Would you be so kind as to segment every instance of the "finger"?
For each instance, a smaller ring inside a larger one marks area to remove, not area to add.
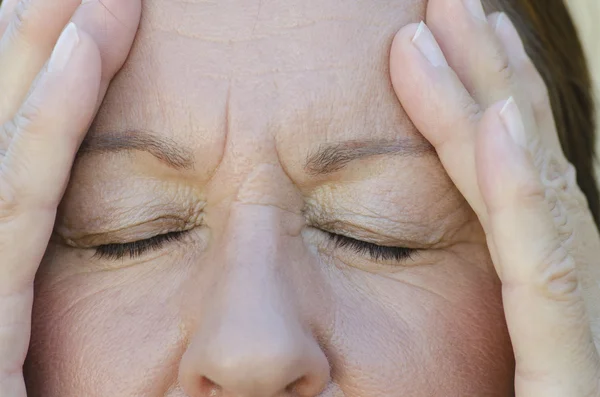
[[[464,0],[458,1],[432,0],[428,3],[427,12],[427,23],[436,38],[448,61],[474,99],[485,109],[497,102],[513,96],[523,111],[523,115],[528,135],[534,140],[533,136],[537,134],[537,128],[527,96],[523,94],[519,81],[514,74],[510,58],[504,49],[498,38],[493,26],[489,25],[480,0]]]
[[[110,81],[123,65],[128,55],[137,31],[141,13],[141,0],[88,0],[79,8],[73,17],[73,21],[90,35],[97,44],[100,51],[102,62],[102,74],[98,104],[99,105],[108,87]]]
[[[435,0],[429,0],[426,18],[428,25],[443,51],[449,64],[455,71],[467,89],[480,104],[485,108],[500,100],[508,98],[511,93],[509,83],[511,70],[507,69],[509,62],[487,21],[483,8],[479,0],[461,0],[457,1]]]
[[[81,0],[61,0],[57,1],[35,0],[22,0],[16,6],[10,17],[8,27],[0,39],[0,93],[0,123],[4,123],[11,118],[19,108],[28,92],[33,81],[40,71],[41,67],[45,64],[59,35],[79,5]],[[7,12],[11,11],[8,5]]]
[[[52,228],[57,207],[67,183],[74,156],[92,117],[99,88],[100,70],[100,60],[98,50],[92,39],[73,24],[69,24],[58,41],[45,73],[13,120],[1,127],[8,130],[13,139],[0,166],[0,242],[10,248],[3,251],[0,279],[0,296],[7,295],[31,281],[45,249],[45,244],[33,244],[37,241],[48,241]]]
[[[9,21],[13,14],[15,8],[19,0],[2,0],[0,3],[0,38],[4,34],[5,30],[8,25]]]
[[[3,72],[0,76],[0,91],[4,93],[0,100],[0,122],[4,122],[13,116],[27,94],[32,82],[45,62],[60,32],[70,17],[83,30],[97,42],[102,58],[102,78],[101,87],[97,103],[98,107],[111,79],[124,63],[136,33],[141,11],[141,0],[89,0],[77,8],[81,1],[75,0],[48,1],[40,0],[23,0],[13,13],[7,33],[0,41],[0,68]]]
[[[503,284],[503,298],[506,318],[516,359],[516,391],[518,396],[542,397],[563,396],[579,397],[596,395],[600,373],[600,362],[594,344],[577,273],[576,263],[566,247],[564,238],[559,231],[556,222],[557,218],[567,219],[558,200],[551,209],[545,188],[526,148],[525,127],[516,103],[511,99],[492,106],[485,114],[478,132],[476,158],[479,184],[489,214],[488,239],[496,248],[494,262]]]
[[[486,210],[477,183],[474,152],[476,126],[481,116],[481,108],[473,99],[453,70],[448,66],[442,53],[433,36],[425,24],[405,26],[394,38],[390,55],[390,70],[393,87],[404,109],[417,128],[435,148],[440,159],[450,177],[474,210],[484,225],[486,220]]]
[[[0,250],[2,257],[0,272],[0,355],[0,396],[26,396],[21,370],[28,348],[33,296],[32,282],[52,231],[57,205],[67,180],[75,152],[93,112],[99,87],[100,61],[98,50],[89,36],[70,25],[59,39],[50,62],[48,71],[44,74],[14,121],[2,127],[14,129],[14,138],[0,166]]]
[[[493,13],[488,18],[489,24],[494,27],[497,36],[509,60],[513,76],[520,86],[520,92],[531,106],[536,124],[544,146],[551,149],[557,155],[564,158],[563,152],[559,139],[547,87],[541,75],[526,51],[523,42],[510,18],[504,13]]]

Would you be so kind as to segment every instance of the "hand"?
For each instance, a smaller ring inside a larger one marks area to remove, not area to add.
[[[402,29],[395,38],[391,53],[391,72],[394,88],[404,108],[416,126],[435,148],[445,169],[478,216],[485,231],[492,259],[503,286],[503,298],[506,320],[511,337],[516,361],[515,388],[517,397],[567,397],[600,396],[600,358],[594,336],[599,339],[600,274],[597,261],[600,256],[600,239],[585,198],[576,183],[574,168],[567,161],[561,149],[545,84],[526,53],[519,35],[506,15],[494,14],[486,18],[480,1],[429,0],[426,20],[430,26],[413,24]]]
[[[58,204],[63,194],[77,149],[107,89],[110,80],[122,65],[129,51],[138,25],[141,6],[141,0],[90,0],[81,5],[81,0],[3,0],[0,11],[0,159],[0,397],[26,397],[22,369],[29,343],[34,277],[51,235]]]

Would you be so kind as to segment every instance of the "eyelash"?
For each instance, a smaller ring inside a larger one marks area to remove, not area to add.
[[[361,255],[366,255],[370,257],[370,259],[377,261],[389,261],[404,262],[412,259],[417,250],[403,247],[396,247],[382,246],[345,236],[329,232],[326,232],[331,242],[334,244],[335,248],[345,248],[350,249]]]
[[[96,247],[95,257],[102,259],[118,260],[127,256],[132,259],[137,258],[148,252],[161,249],[167,243],[178,241],[185,235],[186,231],[177,231],[158,235],[147,239],[121,244],[107,244]],[[392,260],[398,262],[403,262],[412,259],[417,250],[401,247],[392,247],[382,246],[341,235],[329,232],[326,232],[330,240],[336,248],[343,248],[350,249],[361,255],[367,255],[372,259],[378,261]]]
[[[116,260],[121,259],[127,256],[132,259],[137,258],[150,251],[158,250],[168,243],[178,241],[183,237],[186,231],[175,231],[162,234],[143,240],[136,241],[128,243],[120,244],[115,243],[97,246],[96,251],[94,256],[100,259],[107,259]]]

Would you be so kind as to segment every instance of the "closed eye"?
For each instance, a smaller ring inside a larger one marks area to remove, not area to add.
[[[118,260],[127,257],[131,259],[137,258],[149,252],[159,250],[166,244],[180,240],[185,235],[186,231],[175,231],[157,235],[147,239],[120,244],[107,244],[96,247],[94,256],[100,259]],[[390,261],[403,262],[412,259],[417,250],[404,247],[397,247],[383,246],[342,235],[325,231],[335,248],[349,249],[359,254],[368,256],[371,259],[377,261]]]
[[[166,244],[180,240],[184,236],[187,231],[175,231],[154,236],[147,239],[121,244],[109,244],[101,245],[95,248],[96,251],[94,255],[96,258],[103,259],[118,260],[127,257],[134,259],[139,257],[149,252],[159,250]]]
[[[404,262],[413,258],[414,254],[419,250],[402,247],[397,247],[383,246],[334,233],[326,232],[329,238],[336,248],[350,249],[359,254],[367,256],[371,259],[377,261],[389,261]]]

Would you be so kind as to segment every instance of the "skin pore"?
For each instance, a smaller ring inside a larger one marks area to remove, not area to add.
[[[511,392],[514,367],[501,305],[500,288],[478,220],[447,176],[434,153],[399,106],[388,77],[388,54],[392,37],[401,26],[424,18],[424,0],[344,2],[340,0],[255,2],[233,0],[221,2],[145,0],[142,23],[128,62],[111,87],[79,155],[57,219],[56,231],[37,278],[31,346],[25,371],[31,396],[220,396],[224,397],[453,395],[508,396]],[[406,248],[380,249],[372,245]]]

